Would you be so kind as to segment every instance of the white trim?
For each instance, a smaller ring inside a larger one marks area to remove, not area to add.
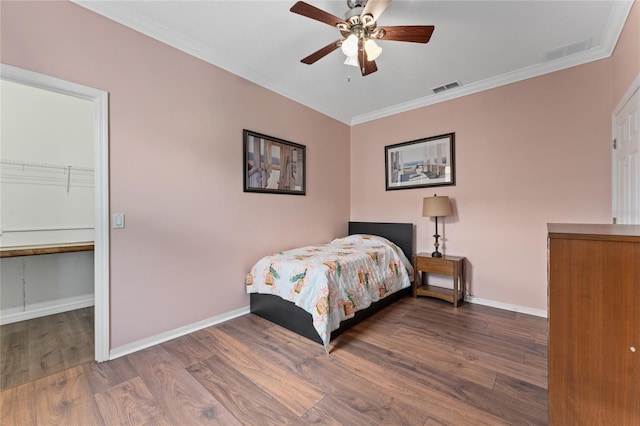
[[[605,50],[609,52],[609,56],[613,53],[619,38],[623,30],[629,14],[633,6],[635,0],[624,0],[622,1],[616,1],[610,15],[604,32],[603,33],[601,44]]]
[[[543,310],[535,309],[523,306],[510,304],[505,303],[491,300],[483,299],[472,296],[466,296],[465,301],[472,303],[504,310],[516,312],[535,316],[540,317],[547,318],[547,311]]]
[[[36,229],[32,228],[25,228],[3,229],[1,231],[2,233],[35,232],[52,232],[68,230],[93,230],[95,227],[79,226],[72,227],[52,227]]]
[[[267,89],[317,111],[327,116],[351,126],[427,106],[538,76],[609,57],[612,53],[634,2],[629,0],[615,1],[605,29],[603,33],[601,45],[578,54],[565,57],[553,62],[545,62],[482,81],[469,84],[460,88],[406,102],[401,104],[353,117],[349,117],[336,113],[331,106],[319,104],[285,86],[277,85],[265,75],[243,68],[214,52],[209,48],[187,37],[161,25],[139,14],[123,13],[118,7],[117,2],[103,2],[80,0],[70,0],[74,3],[191,55],[250,81]]]
[[[202,329],[222,323],[227,321],[250,313],[249,305],[245,307],[201,321],[182,327],[175,329],[116,348],[111,350],[110,355],[111,360],[154,346],[179,337],[195,332]]]
[[[111,350],[110,355],[111,360],[142,350],[197,331],[212,326],[219,324],[250,313],[250,307],[248,306],[198,322],[131,343]],[[546,318],[548,312],[516,305],[511,305],[499,302],[469,296],[465,298],[467,302],[520,313]]]
[[[640,88],[640,72],[630,85],[623,96],[618,103],[613,112],[612,116],[619,114],[626,105],[627,103]]]
[[[302,94],[286,86],[276,84],[268,77],[250,69],[244,68],[214,52],[208,47],[151,20],[139,14],[129,12],[123,13],[116,2],[101,2],[81,0],[71,0],[72,2],[107,18],[148,36],[197,58],[256,84],[260,86],[344,123],[349,125],[350,117],[337,114],[329,105],[321,105],[307,98]]]
[[[95,210],[94,255],[95,334],[95,361],[104,361],[109,359],[109,269],[109,207],[108,110],[108,92],[8,65],[0,64],[0,77],[6,80],[92,101],[94,105],[94,124]]]
[[[640,90],[640,72],[630,85],[614,109],[611,116],[612,136],[612,141],[618,138],[617,131],[618,128],[617,123],[617,117],[626,105],[638,90]],[[610,213],[612,220],[616,212],[618,202],[617,197],[618,187],[617,158],[615,149],[611,148],[612,161],[612,179],[611,202],[611,209]]]
[[[76,296],[57,300],[44,302],[28,305],[24,307],[6,309],[0,312],[0,325],[3,325],[66,312],[87,307],[94,305],[94,294]]]
[[[95,257],[94,271],[95,281],[95,310],[94,314],[95,328],[95,360],[99,362],[109,360],[110,336],[110,318],[109,314],[110,298],[110,281],[109,268],[110,264],[109,205],[109,173],[108,92],[103,92],[94,99],[94,126],[95,140],[94,151],[95,173],[94,178],[95,184],[94,188],[96,205],[95,212],[95,241],[94,245]]]
[[[613,223],[613,219],[616,217],[615,213],[617,209],[617,188],[618,184],[617,171],[617,166],[616,151],[611,145],[611,169],[612,173],[611,190],[611,208],[609,212],[610,219],[610,223]],[[611,117],[611,122],[612,134],[611,141],[617,139],[617,122],[616,118],[617,114],[615,111],[619,111],[617,106]]]
[[[507,73],[447,91],[435,94],[362,115],[353,117],[350,124],[356,125],[427,106],[477,93],[509,84],[547,74],[590,62],[610,57],[610,53],[601,48],[595,48],[587,51],[551,62],[538,64],[515,71]]]

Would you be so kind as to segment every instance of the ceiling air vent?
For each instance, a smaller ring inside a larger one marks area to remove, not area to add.
[[[431,89],[435,94],[443,92],[447,90],[453,89],[461,86],[461,83],[458,81],[450,83],[440,86]]]
[[[576,42],[555,48],[545,53],[545,61],[549,61],[559,59],[563,57],[575,54],[589,49],[591,44],[591,39],[588,39]]]

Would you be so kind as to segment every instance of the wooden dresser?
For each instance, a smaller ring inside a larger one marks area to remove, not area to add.
[[[549,334],[549,425],[640,425],[640,225],[548,224],[548,304]]]

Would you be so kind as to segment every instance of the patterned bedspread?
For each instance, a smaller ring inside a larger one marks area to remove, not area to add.
[[[356,311],[366,308],[375,302],[410,285],[410,277],[414,273],[411,264],[399,247],[382,237],[370,235],[353,235],[343,238],[335,239],[331,243],[318,246],[310,246],[282,252],[264,257],[255,264],[246,278],[247,293],[273,294],[292,302],[312,315],[314,325],[327,350],[331,332],[339,327],[340,322],[353,316]]]

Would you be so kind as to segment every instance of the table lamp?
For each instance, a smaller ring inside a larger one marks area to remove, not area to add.
[[[438,217],[444,217],[452,214],[449,197],[445,196],[438,197],[435,193],[433,197],[428,197],[423,199],[423,210],[422,217],[435,217],[435,234],[433,235],[435,238],[435,251],[430,255],[433,257],[442,257],[442,253],[438,251],[439,244],[437,240],[441,237],[438,233]]]

